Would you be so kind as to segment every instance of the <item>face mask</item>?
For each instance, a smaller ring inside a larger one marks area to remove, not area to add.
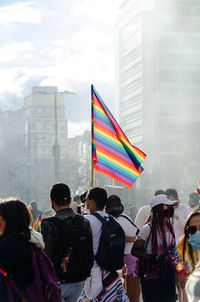
[[[194,234],[189,234],[189,239],[188,243],[196,250],[200,250],[200,231],[196,231],[196,233]]]
[[[174,209],[175,208],[171,207],[165,210],[164,211],[164,216],[167,217],[173,217],[174,213]]]

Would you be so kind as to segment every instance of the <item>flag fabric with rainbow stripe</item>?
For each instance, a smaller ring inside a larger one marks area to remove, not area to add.
[[[38,232],[41,232],[41,220],[39,215],[34,226],[34,230]]]
[[[122,183],[130,188],[132,187],[138,176],[142,173],[143,169],[141,165],[145,158],[146,154],[136,147],[131,144],[108,109],[103,101],[97,92],[92,85],[91,87],[92,107],[92,157],[93,161],[94,169],[107,175],[113,178]]]

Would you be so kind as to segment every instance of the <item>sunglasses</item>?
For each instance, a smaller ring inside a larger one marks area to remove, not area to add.
[[[187,233],[192,235],[196,233],[197,231],[197,227],[195,226],[187,226],[186,231]]]

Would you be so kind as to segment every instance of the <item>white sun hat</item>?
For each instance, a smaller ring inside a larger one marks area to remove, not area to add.
[[[151,200],[150,204],[151,208],[152,208],[160,204],[168,205],[171,206],[175,206],[177,204],[177,200],[173,201],[168,198],[167,195],[163,194],[160,194],[156,196]]]

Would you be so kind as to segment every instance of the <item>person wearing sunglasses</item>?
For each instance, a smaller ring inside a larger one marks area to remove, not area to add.
[[[178,249],[182,260],[182,263],[185,267],[187,274],[181,275],[182,289],[183,294],[182,301],[190,301],[188,302],[200,301],[200,299],[196,300],[192,298],[197,294],[193,292],[194,287],[194,283],[193,283],[196,278],[197,272],[199,269],[199,279],[198,277],[199,285],[199,299],[200,297],[200,263],[198,262],[198,258],[200,247],[200,209],[197,209],[190,214],[186,221],[184,229],[184,234],[180,241],[178,245]],[[187,281],[187,286],[186,284]]]

